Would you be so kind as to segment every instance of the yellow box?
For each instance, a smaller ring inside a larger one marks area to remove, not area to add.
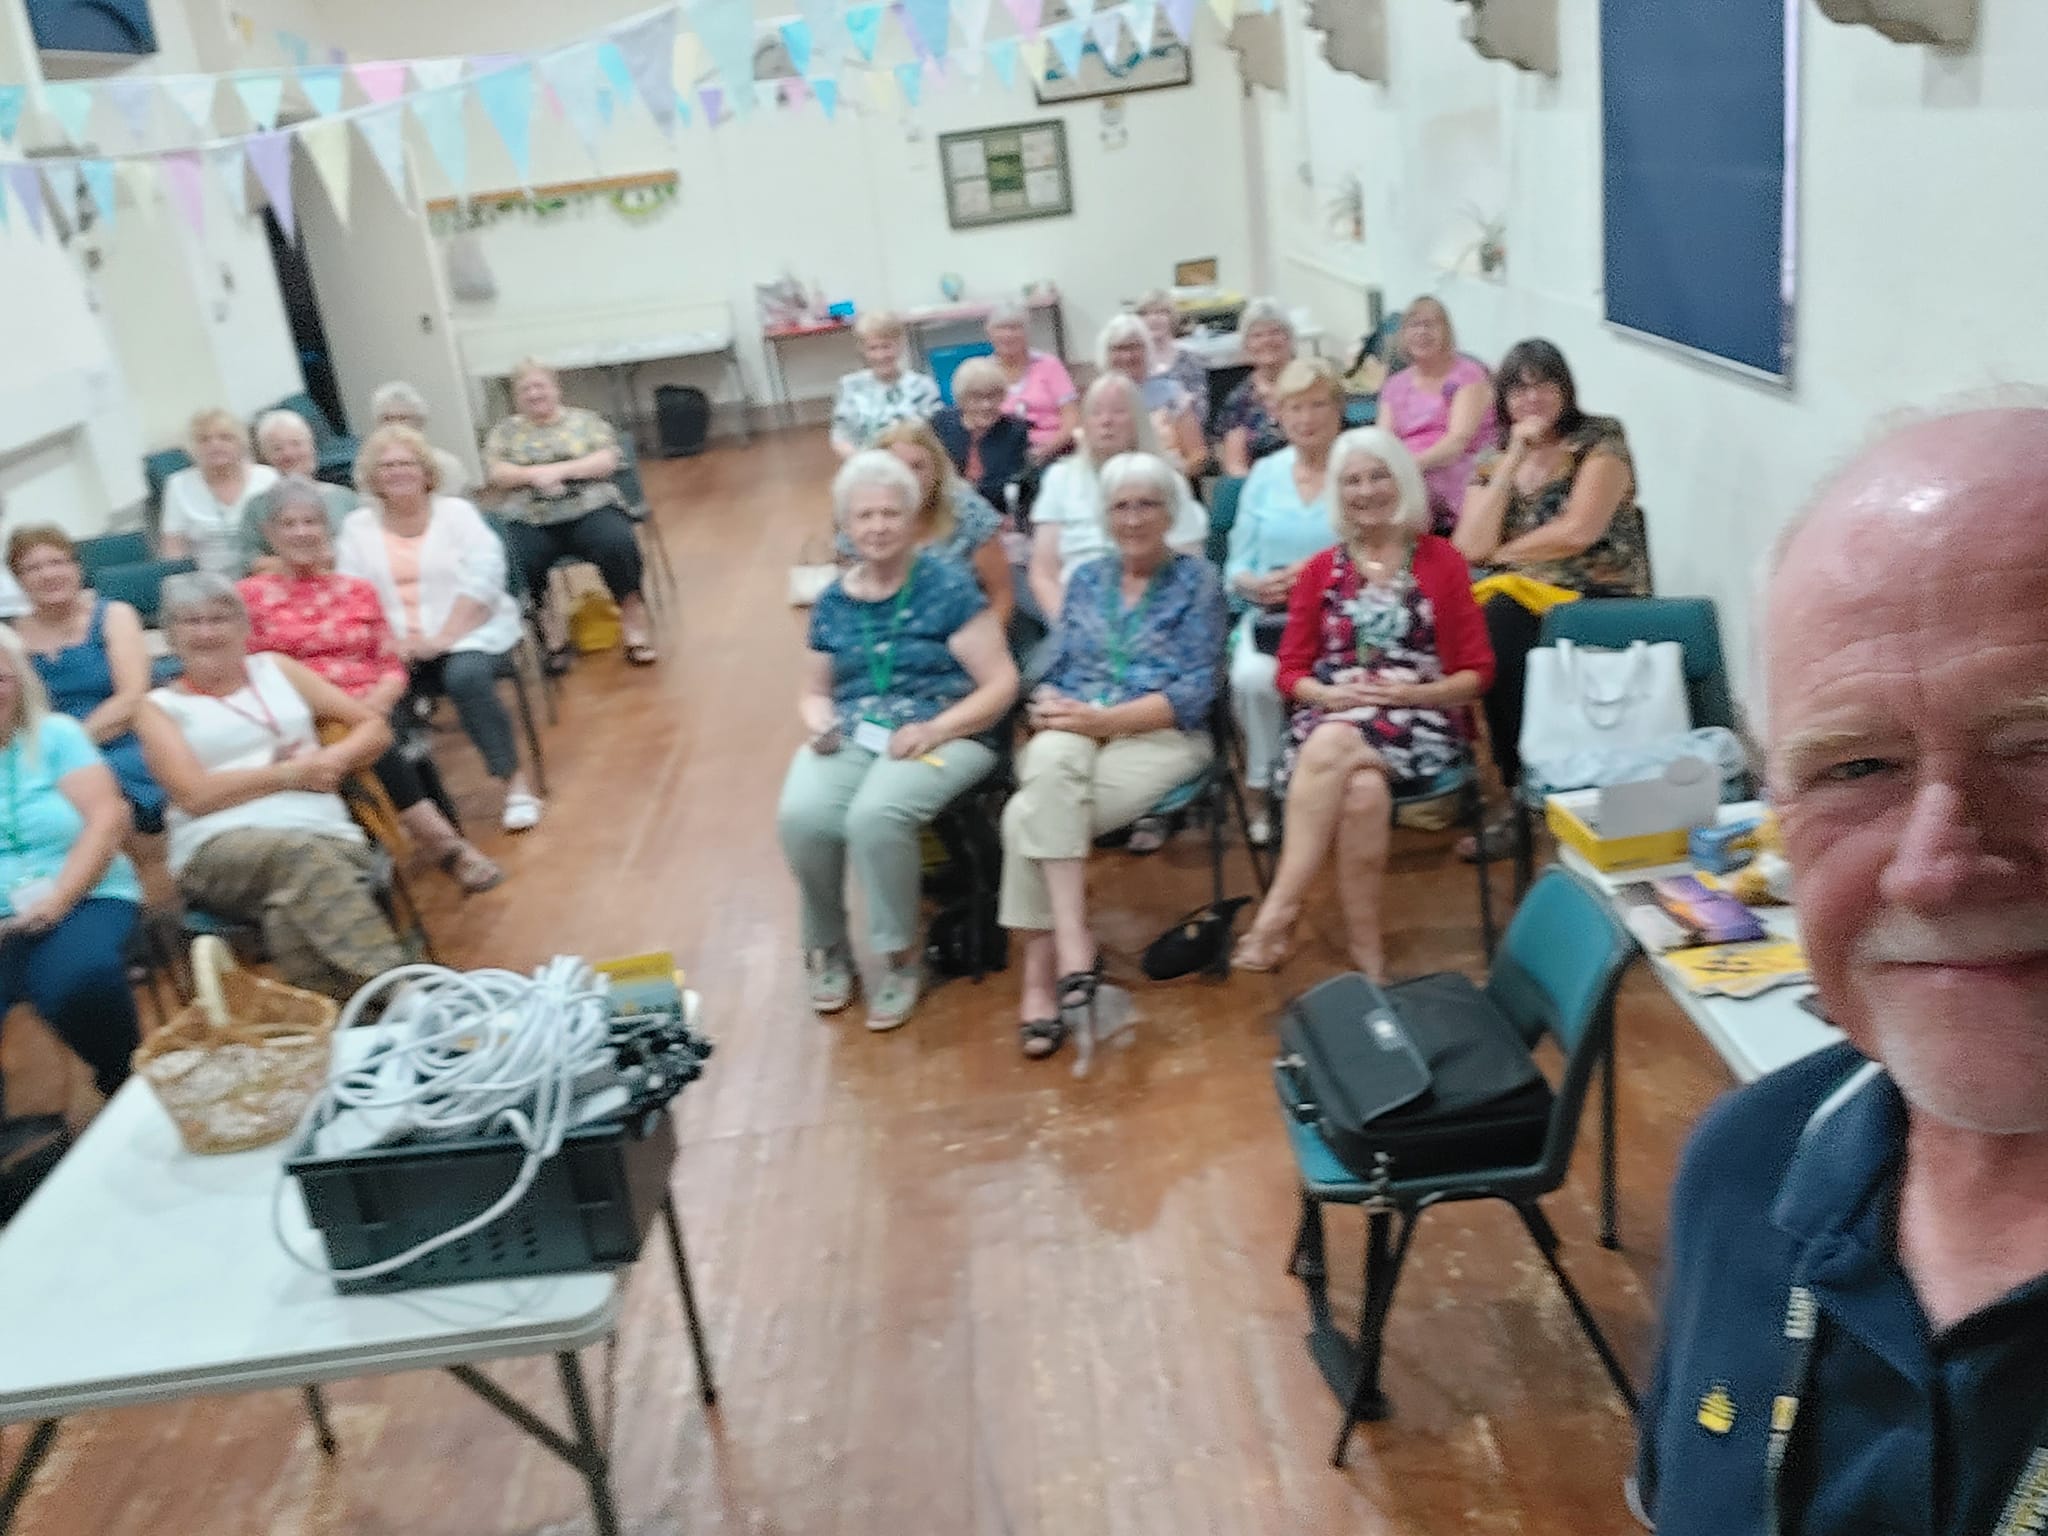
[[[1679,828],[1670,831],[1616,839],[1604,839],[1581,815],[1598,804],[1599,791],[1587,790],[1547,796],[1546,823],[1558,842],[1573,849],[1602,872],[1635,867],[1685,863],[1688,856],[1689,829]]]

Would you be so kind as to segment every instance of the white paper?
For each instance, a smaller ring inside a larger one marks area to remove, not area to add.
[[[1056,207],[1061,203],[1061,178],[1058,170],[1031,170],[1026,173],[1025,192],[1027,202],[1033,208]]]
[[[978,138],[951,143],[947,149],[948,169],[951,179],[958,180],[985,176],[986,171],[986,161],[982,142]]]
[[[1601,788],[1598,795],[1597,830],[1604,841],[1714,825],[1718,819],[1721,782],[1718,768],[1698,757],[1683,757],[1669,764],[1660,777]]]
[[[854,745],[878,755],[886,754],[893,733],[888,726],[863,718],[857,723],[853,735]]]

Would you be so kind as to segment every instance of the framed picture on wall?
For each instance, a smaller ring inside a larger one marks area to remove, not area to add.
[[[940,135],[939,158],[951,228],[965,229],[1073,213],[1073,204],[1064,124],[1056,119],[1043,122],[1005,125]]]
[[[1190,85],[1192,81],[1192,59],[1187,49],[1175,41],[1144,50],[1132,45],[1129,32],[1119,34],[1118,51],[1106,58],[1092,38],[1084,45],[1077,70],[1070,76],[1063,72],[1056,55],[1049,54],[1047,74],[1035,82],[1037,100],[1044,105]]]

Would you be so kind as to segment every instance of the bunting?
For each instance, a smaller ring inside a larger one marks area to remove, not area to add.
[[[437,160],[459,199],[466,199],[468,183],[468,148],[464,116],[465,92],[453,88],[432,91],[413,97],[412,106]]]
[[[238,76],[234,82],[236,92],[245,110],[260,131],[268,132],[274,129],[281,109],[284,84],[283,76],[274,74],[260,74],[251,76]]]
[[[1189,45],[1193,38],[1193,26],[1196,0],[1163,0],[1163,7],[1168,23],[1176,38],[1184,46]]]
[[[723,93],[717,85],[709,85],[700,89],[698,94],[707,125],[715,125],[719,120],[723,99]]]
[[[673,69],[678,18],[674,8],[666,8],[613,34],[641,100],[666,134],[673,136],[675,126]]]
[[[1097,12],[1091,19],[1089,25],[1090,36],[1105,66],[1117,70],[1123,65],[1125,58],[1121,40],[1124,27],[1124,19],[1120,8]]]
[[[906,61],[895,66],[893,73],[906,104],[914,108],[920,103],[923,78],[923,64],[918,61]]]
[[[970,53],[979,54],[983,48],[993,0],[957,0],[955,14],[959,24],[965,49]]]
[[[26,98],[26,88],[19,85],[0,86],[0,143],[12,145],[17,136]]]
[[[801,14],[808,31],[814,56],[826,62],[827,67],[819,69],[818,74],[834,73],[849,41],[838,0],[800,0]]]
[[[799,76],[808,75],[812,54],[811,31],[809,23],[801,19],[793,19],[779,25],[778,32],[793,67]]]
[[[1078,75],[1086,41],[1084,23],[1078,20],[1068,20],[1044,31],[1043,40],[1058,57],[1065,77],[1071,79]]]
[[[609,123],[611,103],[629,101],[633,93],[632,73],[627,66],[622,52],[614,41],[606,40],[596,45],[596,55],[602,78],[608,87],[606,119]]]
[[[406,187],[403,108],[394,104],[373,111],[360,114],[354,120],[358,132],[384,176],[398,202],[402,205],[408,201]]]
[[[541,73],[553,90],[565,115],[582,142],[587,154],[595,161],[605,121],[600,101],[604,86],[595,44],[585,42],[546,56],[540,62]]]
[[[1005,89],[1014,87],[1016,83],[1018,52],[1018,41],[1014,38],[1004,38],[988,44],[987,58]]]
[[[1131,0],[1125,8],[1134,46],[1141,57],[1151,53],[1156,39],[1158,0]]]
[[[357,63],[350,71],[359,87],[371,103],[382,105],[395,101],[405,90],[407,69],[403,62],[386,62]]]
[[[79,180],[78,161],[70,159],[43,159],[39,163],[51,203],[57,211],[62,221],[60,228],[75,224],[79,197]]]
[[[883,8],[877,4],[867,4],[851,8],[844,14],[844,23],[851,39],[864,61],[872,63],[875,57]]]
[[[81,82],[61,81],[47,83],[44,88],[44,103],[58,122],[68,142],[81,146],[86,142],[95,99],[92,86]]]
[[[692,28],[718,74],[734,93],[747,88],[749,101],[753,76],[754,25],[751,0],[692,0],[689,13]]]
[[[460,58],[450,59],[420,59],[411,61],[410,66],[415,81],[422,91],[442,91],[454,86],[462,79],[467,61]]]
[[[839,92],[839,83],[834,79],[823,76],[810,79],[810,88],[825,117],[829,120],[835,118]]]
[[[200,156],[197,151],[178,151],[161,156],[164,181],[174,203],[195,235],[203,235],[205,227],[205,203]]]
[[[291,164],[291,135],[282,131],[251,135],[245,142],[247,160],[266,196],[288,243],[296,243],[296,225],[292,191]]]
[[[43,185],[34,165],[23,162],[15,162],[6,167],[8,178],[16,197],[26,213],[31,229],[38,238],[42,237],[45,211]]]
[[[342,71],[337,67],[328,66],[316,68],[303,68],[298,71],[297,79],[301,92],[316,115],[322,116],[332,115],[340,110],[344,85]]]
[[[320,121],[304,125],[297,130],[297,136],[329,197],[330,205],[345,228],[349,224],[351,207],[350,196],[352,167],[350,138],[346,122]]]
[[[169,76],[159,80],[160,87],[198,131],[207,134],[212,134],[216,81],[212,76]]]
[[[81,161],[78,166],[88,194],[100,217],[110,230],[114,225],[117,217],[116,179],[114,163],[110,160],[94,158]]]
[[[1044,80],[1047,74],[1047,62],[1048,46],[1043,36],[1019,40],[1019,55],[1026,77],[1034,83]]]
[[[205,151],[205,163],[211,170],[215,181],[223,188],[237,221],[245,221],[249,214],[246,156],[243,141],[235,140]]]
[[[532,162],[531,127],[534,87],[532,66],[520,64],[483,77],[474,86],[479,101],[503,140],[521,185],[530,185]]]
[[[927,58],[944,54],[948,46],[951,12],[949,0],[904,0],[904,25],[919,56]]]
[[[1015,24],[1020,37],[1035,38],[1040,31],[1042,16],[1042,0],[1004,0],[1004,4]]]

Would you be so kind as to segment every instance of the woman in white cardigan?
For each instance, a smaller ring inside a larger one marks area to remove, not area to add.
[[[520,637],[520,612],[508,589],[506,553],[499,537],[467,500],[435,494],[440,476],[433,450],[415,430],[389,424],[370,433],[357,460],[356,481],[366,503],[346,518],[337,541],[337,568],[372,583],[418,693],[450,695],[465,730],[505,792],[502,825],[509,833],[530,830],[541,818],[542,806],[520,767],[514,732],[495,685]]]

